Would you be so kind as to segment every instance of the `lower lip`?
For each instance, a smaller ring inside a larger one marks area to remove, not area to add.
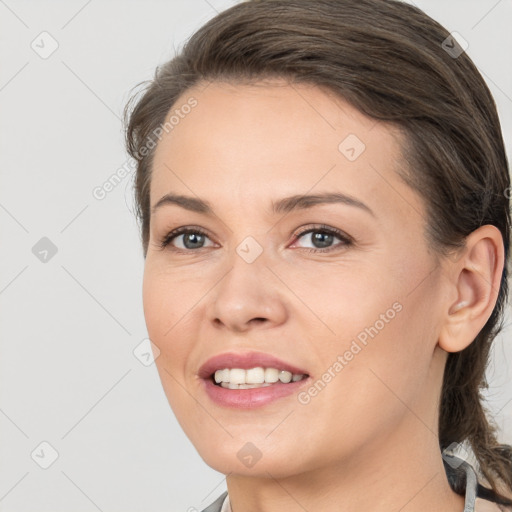
[[[206,392],[211,400],[220,406],[245,409],[249,409],[262,406],[297,392],[300,387],[304,386],[307,381],[311,378],[307,377],[302,380],[285,384],[280,382],[265,387],[248,389],[230,389],[214,384],[211,379],[203,379]]]

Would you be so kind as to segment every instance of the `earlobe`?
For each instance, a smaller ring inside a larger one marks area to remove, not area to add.
[[[500,232],[495,226],[485,225],[472,232],[466,239],[466,246],[458,260],[448,263],[448,273],[452,290],[450,301],[446,300],[445,317],[441,327],[438,343],[440,347],[448,352],[459,352],[471,344],[490,317],[495,306],[499,291],[504,264],[504,253],[503,240]]]

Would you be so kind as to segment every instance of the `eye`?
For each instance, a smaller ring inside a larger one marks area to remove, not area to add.
[[[309,239],[313,246],[313,248],[301,247],[310,252],[328,252],[336,249],[342,246],[348,246],[352,245],[353,241],[349,236],[339,230],[324,225],[320,225],[305,230],[297,234],[297,239]],[[336,238],[342,242],[333,246],[332,244]]]
[[[201,228],[187,227],[177,228],[169,233],[160,241],[159,245],[163,249],[170,245],[176,239],[179,243],[173,247],[177,250],[185,251],[204,248],[205,240],[209,239],[206,233]],[[182,237],[180,242],[179,237]]]
[[[353,239],[349,236],[339,230],[323,225],[318,225],[299,232],[296,236],[297,240],[310,238],[309,239],[313,245],[313,248],[301,247],[308,252],[319,252],[324,253],[336,249],[340,246],[349,246],[353,244]],[[190,226],[175,229],[166,235],[159,243],[160,248],[164,249],[169,246],[173,246],[173,250],[179,252],[189,252],[207,247],[205,241],[210,240],[206,232],[200,228]],[[332,245],[335,239],[339,239],[340,243]]]

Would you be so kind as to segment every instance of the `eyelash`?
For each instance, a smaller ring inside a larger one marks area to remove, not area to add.
[[[294,235],[296,240],[298,239],[306,234],[314,232],[319,232],[330,235],[333,235],[341,240],[342,244],[335,245],[325,249],[303,248],[299,248],[307,252],[314,253],[326,253],[337,249],[342,245],[346,247],[353,245],[353,239],[338,229],[323,225],[319,225],[308,228]],[[174,230],[167,234],[159,243],[159,245],[162,250],[169,246],[173,239],[183,234],[199,234],[208,237],[208,234],[200,228],[190,227],[182,227]],[[188,253],[199,251],[205,248],[193,249],[172,248],[171,250],[175,252]]]

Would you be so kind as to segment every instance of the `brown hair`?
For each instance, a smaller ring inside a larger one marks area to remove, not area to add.
[[[137,160],[135,183],[136,206],[145,258],[149,240],[151,171],[153,148],[168,114],[178,98],[192,86],[210,81],[255,82],[268,78],[283,78],[292,83],[307,83],[328,88],[371,118],[391,123],[400,128],[405,135],[403,155],[408,165],[399,175],[424,198],[428,215],[427,239],[438,255],[447,256],[463,246],[465,237],[484,224],[495,225],[502,233],[507,263],[510,243],[510,176],[496,107],[489,90],[473,62],[444,28],[419,9],[396,0],[253,0],[240,3],[220,13],[200,28],[187,42],[179,54],[159,68],[141,96],[133,97],[125,109],[127,151]],[[512,446],[497,443],[495,424],[487,418],[480,390],[488,387],[485,374],[492,341],[501,330],[508,289],[506,264],[502,276],[498,298],[491,316],[474,341],[463,351],[449,354],[445,369],[440,403],[439,446],[442,451],[453,443],[469,442],[477,460],[479,472],[491,485],[492,491],[479,484],[479,495],[504,504],[512,504],[505,496],[512,487]],[[464,494],[464,476],[452,470],[450,483],[456,492]]]

